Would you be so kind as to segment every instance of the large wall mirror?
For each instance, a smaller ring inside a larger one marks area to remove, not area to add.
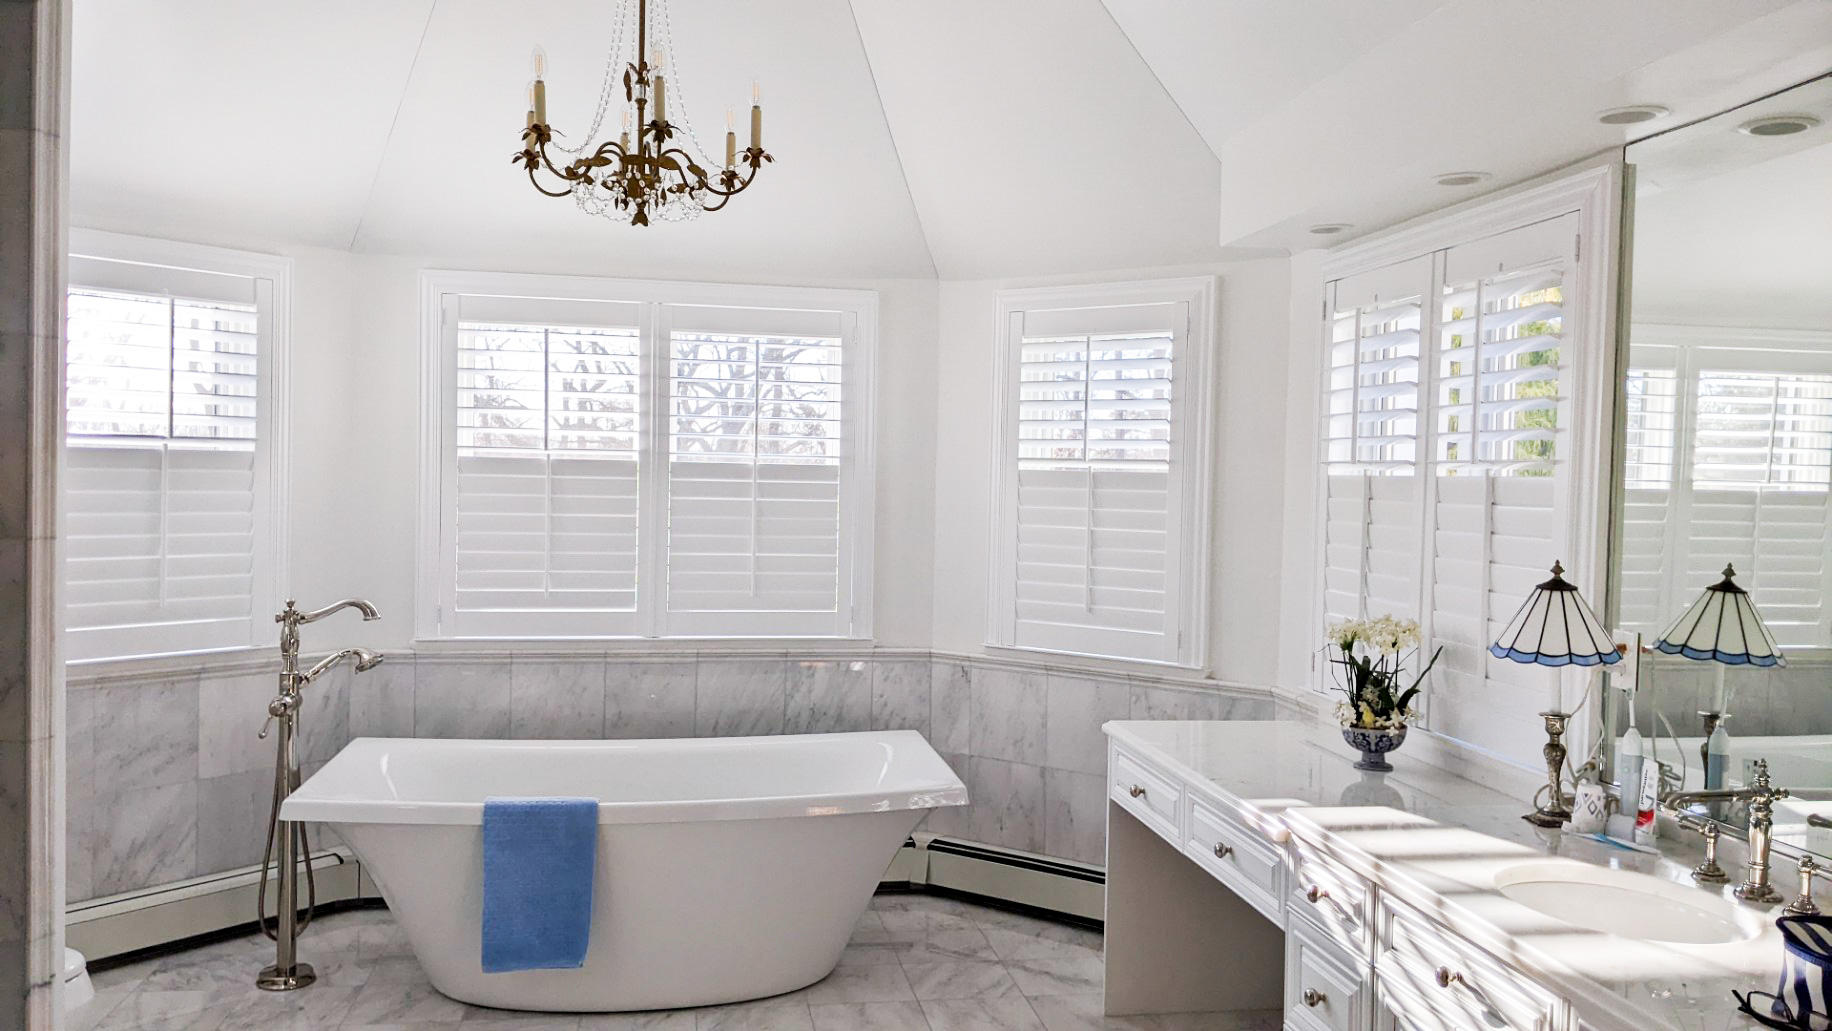
[[[1643,652],[1631,716],[1648,754],[1670,766],[1688,789],[1745,783],[1755,759],[1767,760],[1774,783],[1796,793],[1776,813],[1777,840],[1832,857],[1832,829],[1808,825],[1808,814],[1832,815],[1832,76],[1628,146],[1632,200],[1615,513],[1614,625],[1667,648]],[[1626,694],[1612,688],[1607,724],[1618,743],[1630,723]],[[1748,621],[1758,613],[1784,659],[1764,666],[1766,646]],[[1744,595],[1718,591],[1728,568]],[[1717,810],[1735,827],[1736,811]],[[1701,602],[1727,604],[1700,612]]]

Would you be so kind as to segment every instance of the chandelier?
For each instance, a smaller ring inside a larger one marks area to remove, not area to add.
[[[753,82],[749,146],[739,152],[733,114],[728,110],[723,163],[716,172],[707,172],[709,149],[701,145],[687,117],[680,82],[664,74],[665,55],[672,40],[665,0],[653,0],[658,16],[650,19],[650,0],[633,0],[635,23],[630,22],[632,0],[619,2],[594,119],[578,147],[561,144],[546,118],[545,54],[537,47],[522,148],[511,160],[526,169],[535,189],[550,197],[572,197],[581,210],[648,226],[653,218],[672,222],[694,218],[704,211],[716,211],[749,186],[763,163],[774,160],[761,146],[761,91]],[[621,107],[621,131],[617,140],[599,139],[612,106]],[[615,93],[620,65],[623,102],[617,105]]]

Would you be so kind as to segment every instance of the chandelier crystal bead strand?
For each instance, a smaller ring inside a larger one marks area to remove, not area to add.
[[[687,119],[679,82],[666,74],[664,57],[671,33],[665,0],[626,0],[619,4],[603,81],[592,123],[579,147],[564,146],[546,118],[545,52],[536,49],[521,150],[511,160],[526,169],[533,187],[549,197],[572,197],[583,211],[647,226],[652,220],[681,221],[697,217],[702,211],[716,211],[751,184],[762,164],[774,160],[762,147],[761,90],[753,83],[748,147],[738,149],[735,114],[728,110],[723,163],[715,173],[706,171],[711,163]],[[619,138],[598,142],[612,106],[621,106]],[[617,69],[621,67],[622,105],[616,102]],[[657,42],[651,61],[651,37]],[[634,60],[622,60],[632,50]],[[557,151],[559,164],[549,154]]]

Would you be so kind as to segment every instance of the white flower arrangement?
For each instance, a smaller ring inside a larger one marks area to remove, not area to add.
[[[1418,622],[1386,614],[1375,618],[1335,622],[1327,628],[1328,645],[1340,653],[1330,661],[1346,670],[1350,683],[1340,685],[1346,699],[1336,706],[1335,714],[1343,726],[1370,729],[1398,729],[1419,715],[1410,704],[1443,648],[1439,648],[1407,688],[1399,689],[1407,658],[1418,648],[1421,638]]]

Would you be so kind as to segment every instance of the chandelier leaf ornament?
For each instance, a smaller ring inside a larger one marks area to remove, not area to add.
[[[581,210],[646,227],[654,219],[679,222],[722,207],[751,184],[763,164],[774,160],[762,147],[761,91],[753,82],[749,146],[739,151],[734,116],[728,109],[723,163],[714,173],[687,117],[680,82],[664,72],[666,51],[672,42],[666,0],[623,0],[619,3],[595,114],[581,146],[566,146],[546,119],[545,52],[536,49],[522,149],[511,160],[526,170],[535,189],[550,197],[572,197]],[[621,106],[621,132],[616,140],[599,138],[612,107]],[[623,101],[615,99],[620,84]]]

